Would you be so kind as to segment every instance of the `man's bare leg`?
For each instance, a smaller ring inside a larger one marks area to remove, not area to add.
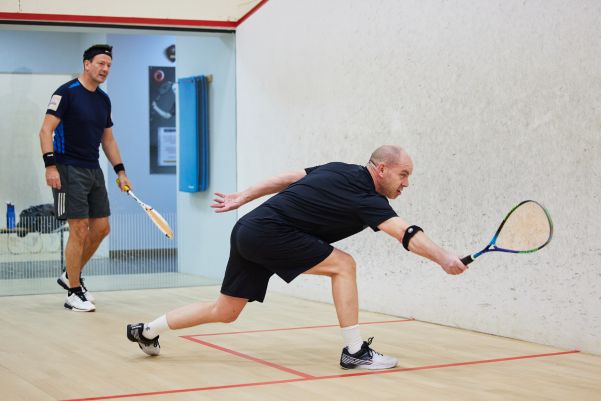
[[[340,365],[346,369],[387,369],[396,366],[398,362],[395,358],[386,356],[373,351],[370,347],[371,339],[366,342],[362,339],[358,322],[358,295],[356,277],[356,261],[348,254],[335,248],[334,250],[324,261],[305,272],[306,274],[323,275],[331,277],[333,298],[345,345],[341,354]]]
[[[87,263],[96,251],[104,238],[109,234],[110,230],[109,221],[108,216],[103,218],[90,218],[88,226],[89,227],[88,234],[84,243],[81,258],[81,270],[83,271]]]
[[[358,325],[358,294],[356,278],[356,263],[352,256],[334,247],[333,252],[322,262],[305,272],[305,274],[320,275],[331,277],[333,299],[336,310],[339,323],[341,328]]]

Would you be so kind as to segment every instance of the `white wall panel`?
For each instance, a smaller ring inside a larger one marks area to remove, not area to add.
[[[430,237],[461,255],[483,246],[509,208],[523,199],[534,198],[549,207],[557,232],[551,245],[536,255],[486,255],[461,277],[446,276],[437,266],[408,253],[385,234],[366,232],[336,245],[357,257],[362,308],[543,343],[601,354],[601,246],[598,241],[601,210],[601,135],[601,3],[594,1],[417,1],[278,0],[270,2],[237,30],[238,185],[240,189],[279,171],[336,160],[364,164],[374,148],[383,143],[400,143],[414,156],[415,168],[410,188],[391,204],[408,221],[423,226]],[[300,279],[289,287],[274,279],[272,289],[314,299],[330,300],[329,284],[322,279]]]

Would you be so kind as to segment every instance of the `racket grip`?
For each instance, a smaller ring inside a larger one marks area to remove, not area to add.
[[[471,255],[468,255],[460,259],[463,264],[467,266],[469,264],[473,262],[474,260]]]
[[[129,192],[130,189],[129,186],[125,185],[124,188],[126,192]],[[120,184],[120,181],[118,177],[116,180],[117,185],[118,184]]]

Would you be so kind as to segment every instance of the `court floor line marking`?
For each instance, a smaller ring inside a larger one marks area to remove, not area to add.
[[[556,356],[579,353],[579,350],[571,350],[551,353],[535,354],[491,359],[432,365],[374,371],[366,371],[337,375],[316,376],[307,378],[299,378],[235,384],[170,390],[149,392],[114,395],[62,400],[60,401],[95,401],[126,398],[173,394],[181,393],[206,391],[259,386],[318,380],[336,379],[352,377],[415,371],[448,368],[463,366],[493,363]]]
[[[406,368],[398,368],[386,370],[382,370],[373,372],[367,371],[358,372],[339,375],[317,376],[316,379],[325,379],[351,377],[399,372],[407,372],[423,370],[428,370],[446,368],[474,365],[494,363],[504,362],[538,358],[556,356],[578,353],[581,352],[578,350],[570,350],[566,351],[562,351],[550,353],[536,354],[499,358],[460,362],[442,364],[421,366]]]
[[[322,325],[306,326],[292,327],[282,328],[268,329],[248,330],[244,331],[222,332],[214,333],[196,334],[181,336],[186,338],[193,337],[200,337],[213,336],[228,335],[237,334],[258,333],[264,332],[285,331],[298,330],[309,329],[324,328],[339,327],[339,324],[332,324],[328,325]],[[379,324],[396,323],[411,322],[415,322],[415,318],[409,318],[407,319],[390,320],[382,321],[360,322],[359,325],[368,325]]]
[[[211,343],[188,336],[181,336],[181,337],[193,342],[225,352],[243,358],[289,373],[298,376],[305,378],[314,378],[314,376],[309,374],[304,373],[266,360],[258,358],[230,349]]]

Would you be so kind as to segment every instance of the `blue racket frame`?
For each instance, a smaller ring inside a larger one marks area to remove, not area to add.
[[[461,258],[462,263],[465,265],[472,263],[475,259],[484,254],[490,252],[501,252],[517,254],[525,254],[535,252],[546,246],[551,240],[553,236],[553,223],[549,213],[545,207],[538,202],[531,200],[525,200],[513,207],[504,219],[495,233],[487,246],[480,251],[470,255]],[[524,204],[530,202],[537,204],[544,212],[549,222],[550,228],[550,232],[549,237],[545,243],[535,248],[527,250],[520,251],[502,248],[495,245],[500,232],[508,219],[514,211]]]

